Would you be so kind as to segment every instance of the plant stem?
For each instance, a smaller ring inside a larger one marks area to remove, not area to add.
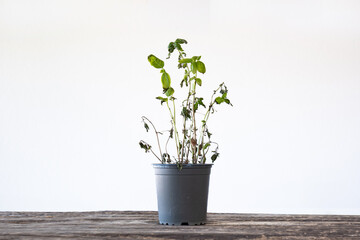
[[[162,163],[163,163],[161,159],[155,154],[151,148],[151,147],[149,144],[142,140],[141,141],[141,142],[146,144],[146,145],[150,146],[149,150],[150,150],[155,157]]]
[[[144,116],[142,116],[143,121],[144,120],[147,120],[152,126],[155,132],[157,139],[157,141],[160,153],[160,155],[161,159],[163,155],[162,156],[161,146],[160,148],[160,143],[158,135],[158,131],[156,129],[154,125],[149,119]],[[154,152],[151,150],[155,156],[156,156]],[[157,158],[162,162],[158,157]]]
[[[195,110],[195,104],[196,96],[195,98],[196,91],[195,93],[196,87],[196,81],[194,78],[193,85],[194,83],[193,89],[192,96],[193,94],[192,108],[193,132],[193,141],[195,144],[195,146],[193,146],[192,142],[192,138],[191,140],[191,144],[193,148],[193,164],[196,164],[197,157],[196,154],[197,151],[196,150],[197,141],[196,134],[196,127]],[[197,72],[195,75],[195,79],[197,76]]]
[[[157,159],[162,163],[163,163],[161,159],[155,154],[151,148],[150,149],[150,150]]]
[[[203,122],[202,129],[200,133],[200,146],[203,146],[204,142],[204,136],[206,124],[209,118],[211,110],[212,109],[214,104],[215,104],[215,100],[213,100],[216,93],[220,90],[223,84],[224,83],[220,84],[218,88],[215,90],[214,91],[211,97],[211,98],[208,110],[207,111],[202,122]],[[205,154],[203,150],[203,158],[205,157]],[[205,163],[203,159],[203,165]]]
[[[178,161],[180,160],[180,149],[179,151],[180,146],[179,135],[177,130],[176,121],[176,111],[174,98],[172,99],[174,111],[173,117],[174,115],[173,120],[175,134],[175,138],[176,144],[177,149]]]
[[[167,101],[166,103],[168,108],[171,116],[172,122],[174,129],[175,135],[174,133],[175,137],[175,141],[177,152],[178,158],[179,160],[179,149],[177,135],[177,131],[175,117],[175,103],[174,106],[174,114],[173,114],[169,105]],[[174,103],[174,100],[173,101]]]
[[[186,114],[184,114],[183,121],[183,137],[181,153],[181,163],[183,163],[184,159],[185,144],[187,130],[186,132],[186,123],[187,119],[186,118]],[[191,94],[191,86],[189,83],[189,89],[188,96],[186,102],[186,109],[188,109],[189,101]],[[187,156],[186,159],[187,161]]]
[[[186,118],[186,114],[184,114],[183,119],[183,137],[181,153],[181,163],[185,162],[184,161],[184,154],[186,143],[185,145],[186,135],[186,123],[187,119]],[[185,103],[186,109],[188,109],[190,97],[191,95],[191,83],[188,83],[189,87],[188,96],[186,100],[186,105]],[[187,72],[189,75],[188,74],[188,79],[190,79],[190,74],[191,72],[188,65],[186,65]],[[184,57],[181,51],[179,51],[180,59],[183,59]],[[188,159],[188,154],[189,152],[187,150],[187,154],[185,160],[186,162]]]

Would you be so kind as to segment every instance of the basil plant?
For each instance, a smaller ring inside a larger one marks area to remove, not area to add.
[[[211,139],[212,134],[209,130],[207,123],[209,118],[215,111],[215,106],[225,104],[232,105],[227,96],[229,91],[223,82],[212,93],[209,103],[206,105],[203,97],[197,96],[196,90],[203,85],[203,80],[199,77],[206,73],[206,69],[205,65],[201,60],[201,56],[188,57],[182,47],[183,44],[187,44],[187,40],[177,38],[174,42],[170,42],[168,46],[168,60],[174,52],[178,52],[178,69],[184,71],[184,76],[180,83],[180,88],[187,92],[185,99],[181,101],[180,109],[176,109],[176,102],[180,101],[175,97],[176,93],[169,74],[164,68],[165,62],[152,54],[148,56],[149,63],[155,68],[160,70],[162,89],[163,95],[155,98],[159,100],[161,105],[165,105],[170,114],[171,120],[171,129],[165,132],[159,132],[151,121],[143,115],[142,120],[147,133],[152,128],[155,133],[159,152],[155,153],[152,146],[148,143],[142,140],[139,143],[141,148],[147,152],[151,152],[162,164],[169,163],[180,165],[185,164],[205,164],[209,155],[212,163],[219,157],[218,144]],[[176,152],[172,155],[167,151],[167,147],[170,141],[175,144]],[[167,141],[162,150],[159,138],[166,133]],[[180,111],[180,116],[176,116],[176,111]]]

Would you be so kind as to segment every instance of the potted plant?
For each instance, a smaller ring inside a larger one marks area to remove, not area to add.
[[[150,152],[161,162],[153,165],[155,171],[158,203],[159,223],[169,225],[196,225],[205,224],[206,220],[207,204],[210,170],[214,161],[219,157],[218,144],[211,139],[212,134],[207,125],[210,115],[216,112],[216,106],[224,103],[231,105],[230,101],[227,97],[228,90],[223,82],[212,92],[209,104],[205,105],[203,97],[198,96],[196,90],[202,86],[203,82],[199,75],[206,72],[205,64],[201,60],[201,56],[188,57],[182,47],[187,41],[183,39],[177,39],[168,45],[168,60],[174,52],[178,52],[178,68],[184,71],[184,76],[180,83],[180,87],[185,90],[185,100],[179,101],[175,96],[175,91],[169,73],[164,69],[164,61],[151,54],[147,59],[154,68],[160,69],[162,89],[162,95],[155,98],[170,112],[170,130],[163,132],[158,131],[152,121],[143,115],[142,120],[147,133],[151,128],[155,133],[159,153],[155,153],[152,146],[144,140],[139,141],[140,146],[146,152]],[[174,143],[172,155],[168,150],[170,140]],[[163,148],[160,139],[166,133],[166,138]],[[208,155],[211,163],[207,165]],[[177,100],[182,105],[176,106]],[[175,115],[180,111],[180,116]]]

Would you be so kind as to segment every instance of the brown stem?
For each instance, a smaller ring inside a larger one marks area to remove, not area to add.
[[[163,156],[162,153],[160,145],[160,143],[158,135],[159,132],[157,131],[154,125],[149,119],[144,116],[142,116],[143,121],[144,120],[147,120],[152,126],[155,132],[157,139],[158,146],[159,148],[161,158]],[[151,151],[153,152],[152,149]],[[162,162],[161,159],[160,161]]]
[[[162,160],[155,154],[151,148],[151,146],[147,143],[145,141],[141,140],[142,143],[146,143],[145,144],[150,146],[149,150],[150,150],[155,157],[162,163]]]

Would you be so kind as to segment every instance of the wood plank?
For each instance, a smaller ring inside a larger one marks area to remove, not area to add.
[[[340,239],[360,239],[360,216],[342,215],[288,215],[209,213],[207,225],[198,226],[169,226],[159,225],[157,219],[157,212],[119,211],[102,211],[98,212],[0,212],[0,239],[117,239],[240,239]]]

